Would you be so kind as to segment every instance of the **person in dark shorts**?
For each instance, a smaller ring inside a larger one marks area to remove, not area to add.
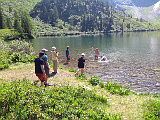
[[[44,62],[44,67],[46,76],[45,85],[45,86],[49,86],[51,85],[47,84],[47,79],[49,75],[49,71],[50,69],[48,59],[48,57],[46,53],[48,51],[48,50],[44,48],[43,50],[42,48],[42,52],[44,52],[45,54],[43,58]]]
[[[40,52],[39,55],[39,57],[35,58],[35,73],[37,77],[41,80],[41,87],[44,87],[44,83],[46,79],[45,80],[46,76],[44,68],[44,60],[42,58],[44,57],[45,53],[44,52]]]
[[[66,52],[66,56],[67,60],[66,63],[68,64],[70,60],[69,50],[69,46],[67,46]]]
[[[75,77],[78,73],[79,72],[81,71],[81,76],[84,72],[84,66],[86,69],[87,70],[84,57],[86,55],[84,53],[80,54],[82,55],[82,57],[78,59],[78,66],[77,64],[78,68],[78,69],[76,73],[75,72]]]

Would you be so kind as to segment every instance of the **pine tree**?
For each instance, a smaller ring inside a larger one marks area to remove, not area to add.
[[[21,35],[23,33],[23,29],[22,29],[19,17],[17,11],[15,11],[14,14],[14,26],[13,24],[14,29],[16,29]]]
[[[7,18],[7,22],[5,23],[7,23],[7,27],[10,29],[12,29],[13,28],[11,20],[8,16]]]
[[[31,17],[30,16],[26,11],[22,11],[21,16],[21,25],[23,29],[24,34],[25,33],[27,33],[28,37],[31,37],[32,36],[33,24],[31,21]]]
[[[3,13],[1,7],[0,5],[0,7],[0,29],[3,29]]]

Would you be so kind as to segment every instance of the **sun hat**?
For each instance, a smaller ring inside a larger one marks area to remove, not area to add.
[[[44,48],[43,47],[42,52],[47,52],[48,50]]]
[[[85,56],[85,54],[83,53],[80,55]]]
[[[53,50],[55,50],[57,48],[53,46],[52,49]]]
[[[39,54],[39,58],[40,58],[44,55],[46,54],[44,52],[40,52]]]

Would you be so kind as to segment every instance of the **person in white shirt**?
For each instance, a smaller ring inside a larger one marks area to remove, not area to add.
[[[57,73],[58,61],[58,56],[59,52],[54,51],[56,50],[56,47],[52,47],[51,55],[53,64],[53,67],[54,73]]]

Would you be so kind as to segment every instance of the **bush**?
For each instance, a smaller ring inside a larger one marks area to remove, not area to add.
[[[9,55],[7,51],[1,50],[0,51],[0,70],[5,69],[7,69],[12,62],[9,58]]]
[[[84,74],[80,75],[75,77],[78,79],[83,80],[87,80],[87,76]]]
[[[11,40],[13,41],[8,42],[10,50],[9,52],[16,52],[20,53],[20,51],[23,55],[25,53],[30,55],[31,53],[32,55],[33,49],[32,44],[27,42],[24,40]]]
[[[160,120],[160,101],[158,100],[150,100],[147,104],[148,111],[144,116],[145,119],[148,120]]]
[[[105,84],[104,86],[104,83],[99,83],[100,87],[103,88],[104,88]]]
[[[91,86],[95,86],[99,84],[100,82],[100,80],[95,76],[91,78],[90,78],[89,82],[93,85]]]
[[[103,119],[108,119],[106,120],[112,119],[117,120],[121,119],[121,116],[117,115],[112,115],[106,112],[104,108],[108,106],[107,99],[102,96],[96,95],[95,91],[87,90],[81,87],[75,88],[74,88],[70,86],[58,86],[56,85],[51,88],[50,89],[32,85],[29,81],[24,79],[23,81],[16,81],[9,83],[0,85],[0,115],[0,119],[22,119],[20,120],[29,119],[71,119],[69,120],[75,119],[80,120],[87,119],[85,120],[96,119],[98,120]]]
[[[13,63],[20,62],[21,60],[21,54],[16,52],[12,53],[14,54],[11,54],[10,58]]]
[[[0,29],[0,37],[5,40],[9,40],[14,39],[19,36],[19,33],[17,32],[13,29]]]
[[[105,84],[104,88],[109,91],[113,94],[125,95],[129,95],[130,91],[130,88],[126,87],[127,88],[123,88],[122,85],[118,84],[114,82],[115,83],[110,83],[109,81]]]
[[[0,49],[4,50],[11,53],[16,52],[20,53],[21,51],[21,54],[26,54],[24,53],[31,55],[33,52],[34,51],[31,43],[29,43],[24,40],[14,40],[7,42],[3,40],[0,40]]]
[[[15,53],[11,54],[10,58],[13,63],[20,62],[26,63],[29,62],[31,63],[34,62],[34,61],[36,57],[36,56],[29,55],[25,53],[26,54],[21,55],[21,53],[13,52]]]
[[[0,50],[0,70],[6,69],[10,67],[9,66],[13,63],[20,62],[27,63],[25,62],[30,62],[31,63],[32,61],[33,63],[36,57],[31,55],[25,54],[21,55],[21,53],[13,52],[15,53],[9,54],[10,53],[4,50]]]
[[[31,62],[35,62],[34,61],[36,57],[36,56],[29,55],[25,53],[25,54],[22,55],[21,60],[23,63],[29,62],[33,63]]]
[[[72,72],[76,73],[76,70],[72,69],[67,70],[70,72]]]

